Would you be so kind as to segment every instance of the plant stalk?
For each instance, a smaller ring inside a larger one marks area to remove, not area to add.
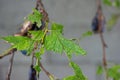
[[[98,10],[97,9],[98,17],[98,26],[99,32],[98,30],[99,33],[102,45],[103,55],[102,62],[105,73],[105,80],[108,80],[107,65],[106,52],[107,45],[106,44],[104,40],[103,34],[101,33],[103,33],[102,28],[104,26],[103,23],[105,19],[105,18],[102,12],[101,1],[99,0],[97,0],[97,4]]]
[[[106,80],[108,80],[107,65],[106,52],[106,51],[105,47],[106,49],[106,45],[104,41],[103,35],[104,34],[100,33],[101,42],[102,42],[103,55],[102,61],[105,72],[105,74]]]
[[[10,78],[12,71],[13,64],[14,56],[14,52],[10,52],[12,53],[12,55],[10,59],[10,64],[6,78],[6,80],[10,80]]]
[[[51,80],[51,78],[54,79],[54,76],[44,68],[41,62],[39,62],[39,65],[41,68],[50,79]]]
[[[4,58],[4,57],[9,55],[13,53],[11,52],[14,52],[18,50],[15,48],[11,48],[9,49],[3,53],[1,54],[0,55],[0,59]]]

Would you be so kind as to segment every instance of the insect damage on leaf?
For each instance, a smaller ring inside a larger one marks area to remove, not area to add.
[[[41,25],[42,14],[37,10],[35,9],[33,9],[33,13],[29,15],[26,19],[26,20],[30,21],[34,24],[35,23],[37,23],[37,26],[40,27]]]
[[[48,50],[53,51],[57,53],[63,53],[64,52],[68,54],[66,55],[72,55],[72,53],[80,54],[85,55],[86,53],[87,52],[78,45],[74,43],[74,42],[63,37],[63,35],[58,31],[59,30],[63,29],[62,28],[58,28],[59,29],[57,30],[57,29],[58,25],[54,25],[54,29],[53,32],[52,30],[50,34],[45,37],[45,48]]]

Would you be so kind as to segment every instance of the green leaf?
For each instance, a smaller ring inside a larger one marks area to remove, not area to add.
[[[78,79],[79,78],[81,80],[86,80],[86,78],[83,74],[79,66],[80,65],[75,64],[77,63],[71,62],[70,61],[70,66],[73,68],[74,72]]]
[[[38,75],[39,75],[39,74],[41,70],[39,63],[40,63],[40,59],[39,56],[40,58],[39,54],[38,57],[36,54],[36,63],[34,67],[34,68],[36,71]]]
[[[41,55],[45,53],[45,51],[44,47],[41,47],[40,49],[40,53]]]
[[[44,38],[44,32],[39,30],[40,31],[29,31],[30,35],[31,33],[32,38],[30,39],[37,40],[38,41],[39,39],[39,41],[42,40],[43,36]]]
[[[27,20],[32,22],[34,24],[36,22],[38,27],[42,26],[41,25],[42,14],[37,10],[35,9],[33,9],[33,13],[28,16],[27,19]]]
[[[66,76],[68,77],[63,78],[63,80],[87,80],[87,79],[83,74],[79,66],[80,65],[78,65],[75,63],[71,61],[70,64],[71,67],[73,68],[75,75],[71,76]]]
[[[83,33],[81,37],[79,38],[81,39],[86,37],[94,35],[93,34],[93,32],[92,31],[88,31],[84,33]]]
[[[38,73],[42,70],[41,69],[39,65],[35,65],[34,68]]]
[[[108,20],[107,24],[107,28],[110,32],[111,29],[112,31],[113,25],[114,27],[117,22],[120,16],[118,15],[120,14],[113,14],[109,20]]]
[[[116,65],[112,66],[112,67],[108,69],[108,76],[114,79],[115,80],[119,80],[120,78],[120,65]]]
[[[30,38],[32,39],[31,44],[28,50],[29,51],[28,56],[29,54],[32,50],[33,50],[35,42],[36,44],[36,41],[38,45],[41,41],[42,43],[42,41],[44,37],[44,32],[42,31],[29,31],[29,33],[30,33],[32,37]],[[41,46],[41,48],[42,48],[42,47]],[[41,54],[41,51],[40,52]],[[42,52],[42,54],[43,54],[43,53]]]
[[[109,6],[112,6],[112,2],[109,0],[103,0],[103,3]]]
[[[120,1],[118,0],[114,0],[116,1],[112,2],[112,6],[116,7],[120,7]]]
[[[42,46],[40,49],[40,52],[36,52],[35,55],[36,58],[40,60],[41,58],[41,54],[42,56],[45,52],[44,48]]]
[[[31,44],[28,50],[29,51],[28,56],[29,54],[32,50],[33,50],[35,42],[36,44],[36,41],[38,45],[43,39],[44,37],[44,32],[42,31],[29,31],[29,33],[30,33],[32,37],[30,38],[32,39]],[[41,52],[40,51],[40,53],[41,53]]]
[[[26,37],[20,36],[9,36],[1,38],[12,44],[13,48],[17,48],[19,50],[26,50],[29,46],[31,42],[31,39]]]
[[[45,48],[48,50],[53,51],[57,53],[61,53],[66,52],[67,54],[67,55],[71,56],[72,54],[73,53],[85,55],[86,53],[86,51],[72,41],[64,38],[60,32],[56,31],[52,31],[50,34],[45,37]]]
[[[97,70],[97,74],[99,74],[99,75],[103,73],[103,69],[102,66],[98,66]]]
[[[103,3],[109,6],[113,6],[117,8],[119,8],[120,6],[120,0],[113,0],[115,1],[107,0],[103,0]]]
[[[27,51],[27,55],[31,55],[30,54],[32,51],[33,50],[35,41],[34,41],[27,37],[21,36],[9,36],[1,38],[5,40],[8,42],[12,45],[12,48],[17,48],[17,50],[26,50]]]
[[[41,59],[41,53],[40,52],[36,52],[35,55],[35,56],[37,59]]]
[[[55,23],[52,23],[52,29],[50,30],[57,30],[61,32],[62,34],[63,30],[63,25]]]
[[[65,80],[79,80],[75,75],[73,76],[68,76],[62,79]]]

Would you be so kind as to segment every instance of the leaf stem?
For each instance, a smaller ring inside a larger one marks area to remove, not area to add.
[[[39,65],[41,68],[50,79],[50,80],[54,80],[54,76],[44,68],[41,62],[39,62]]]
[[[12,53],[12,55],[10,59],[10,64],[6,78],[6,80],[10,80],[10,75],[11,77],[13,63],[14,57],[14,51],[10,52]]]

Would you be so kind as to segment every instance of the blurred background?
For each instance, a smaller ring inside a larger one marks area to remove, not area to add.
[[[79,37],[85,32],[91,30],[91,23],[94,16],[96,12],[97,7],[96,6],[96,1],[94,0],[43,0],[43,1],[45,8],[49,15],[50,20],[64,25],[64,36],[70,39]],[[19,30],[21,26],[20,26],[23,22],[24,17],[28,15],[32,10],[35,6],[35,1],[37,0],[0,0],[0,36],[3,36],[12,35],[18,31],[20,31]],[[102,76],[98,76],[96,73],[97,66],[102,64],[102,46],[101,41],[99,35],[94,35],[89,37],[83,38],[80,42],[80,46],[86,50],[88,55],[84,56],[75,56],[74,55],[73,60],[79,64],[82,69],[83,73],[87,76],[89,80],[102,80]],[[59,78],[60,78],[64,77],[68,75],[72,75],[73,73],[71,68],[69,68],[67,59],[63,53],[63,55],[57,54],[51,52],[47,52],[42,58],[42,62],[45,67],[48,71],[52,73]],[[104,34],[104,37],[108,47],[106,50],[107,56],[107,60],[111,63],[120,63],[120,36],[120,20],[118,20],[116,25],[113,27],[112,31],[108,32],[106,28]],[[28,76],[29,68],[31,62],[31,58],[23,55],[18,51],[15,55],[14,64],[12,73],[11,80],[28,80]],[[9,62],[9,56],[6,57],[0,60],[0,80],[5,80],[6,75],[7,73]],[[111,14],[120,12],[120,10],[103,5],[103,12],[106,19],[107,21],[111,16]],[[4,41],[0,40],[0,53],[1,53],[11,46],[7,44]],[[40,75],[40,79],[43,80],[49,80],[47,76],[46,76],[43,71]]]

